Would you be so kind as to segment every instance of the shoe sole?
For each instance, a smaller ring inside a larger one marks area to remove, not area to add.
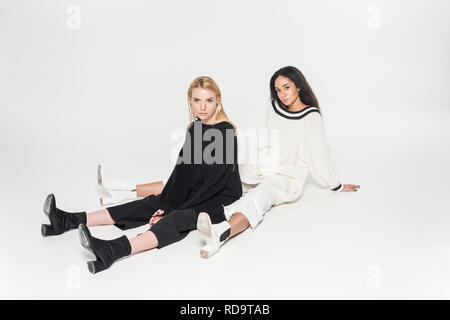
[[[41,233],[43,237],[46,237],[47,235],[47,230],[46,226],[42,224],[41,227]]]
[[[50,209],[52,204],[52,201],[55,199],[53,194],[49,194],[46,199],[44,203],[43,210],[47,217],[49,217],[50,213]]]
[[[44,202],[43,209],[44,212],[47,217],[50,221],[52,224],[51,220],[50,215],[51,208],[55,201],[56,201],[55,198],[53,194],[49,194]],[[51,230],[51,224],[50,225],[46,225],[42,224],[41,227],[41,233],[43,237],[46,237],[51,235],[55,235],[53,230]],[[50,229],[47,229],[47,227],[50,228]]]
[[[102,171],[101,164],[99,164],[97,170],[97,181],[98,185],[102,185]]]
[[[87,227],[84,225],[80,224],[79,227],[79,232],[80,242],[82,246],[93,254],[95,255],[91,245],[90,236],[89,238]],[[96,273],[94,261],[90,261],[88,262],[87,263],[88,269],[91,273],[95,274]]]
[[[212,223],[208,214],[202,211],[199,215],[197,223],[197,229],[203,237],[207,238],[211,238],[211,233]],[[210,252],[206,250],[201,249],[200,252],[200,256],[205,259],[209,258],[210,254]]]
[[[209,238],[211,237],[211,233],[212,223],[208,214],[204,212],[200,212],[197,223],[197,229],[202,235],[203,236]]]
[[[201,249],[200,252],[200,256],[205,259],[208,259],[209,257],[209,252],[205,250]]]
[[[80,242],[83,247],[88,250],[92,253],[94,253],[91,246],[91,242],[86,230],[85,229],[84,230],[85,226],[80,224],[79,228],[79,232]]]
[[[102,176],[103,176],[102,168],[101,164],[99,164],[97,170],[97,182],[100,187],[102,187],[105,192],[109,194],[109,191],[122,191],[125,189],[118,188],[120,189],[111,188],[107,188],[107,187],[103,185],[103,180]]]
[[[96,273],[95,268],[94,262],[92,261],[88,261],[90,262],[87,262],[88,269],[91,273],[95,274]]]

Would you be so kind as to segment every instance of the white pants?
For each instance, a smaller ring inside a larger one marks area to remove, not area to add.
[[[272,207],[287,202],[296,200],[300,195],[302,191],[302,185],[295,180],[286,176],[274,175],[264,179],[258,184],[249,184],[243,183],[243,195],[240,199],[229,205],[224,207],[224,211],[226,219],[229,220],[233,214],[240,212],[247,218],[252,228],[254,228],[262,221],[265,214]]]

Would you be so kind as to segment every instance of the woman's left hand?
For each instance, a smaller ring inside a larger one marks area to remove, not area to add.
[[[158,209],[153,215],[149,222],[150,222],[150,228],[155,224],[161,219],[162,219],[164,214],[164,210]]]
[[[340,191],[343,192],[355,192],[361,187],[358,185],[348,184],[344,184],[344,186],[342,190]]]

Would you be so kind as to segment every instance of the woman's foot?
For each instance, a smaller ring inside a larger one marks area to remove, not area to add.
[[[100,197],[100,203],[102,206],[106,206],[115,204],[119,204],[129,200],[137,200],[138,198],[136,194],[136,192],[126,191],[109,191],[110,196],[102,197]]]
[[[220,223],[216,224],[212,224],[211,220],[209,216],[206,212],[201,212],[198,217],[197,224],[197,229],[206,242],[205,246],[201,247],[200,253],[201,257],[206,259],[210,257],[218,251],[225,241],[229,238],[231,230],[230,224],[226,220]]]
[[[81,245],[95,255],[98,260],[86,262],[90,272],[94,274],[102,271],[108,268],[117,260],[131,254],[131,246],[129,241],[125,235],[121,237],[113,240],[103,240],[93,237],[85,224],[79,224],[79,233]]]
[[[49,194],[45,200],[43,210],[46,215],[50,220],[50,224],[41,224],[41,233],[43,237],[61,234],[69,230],[78,228],[78,225],[82,223],[86,223],[86,212],[82,212],[74,213],[66,212],[61,210],[56,207],[56,202],[54,194]]]
[[[103,172],[102,166],[103,165],[99,164],[97,170],[97,181],[98,185],[102,187],[108,191],[136,191],[136,184],[126,181],[116,179],[108,177],[105,176]]]
[[[103,170],[101,164],[99,164],[97,170],[97,182],[102,194],[100,198],[100,202],[102,206],[118,204],[122,203],[128,200],[134,200],[138,199],[136,188],[135,184],[129,182],[117,180],[113,178],[109,178],[104,176]]]

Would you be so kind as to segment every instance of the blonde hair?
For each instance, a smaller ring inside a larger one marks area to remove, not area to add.
[[[207,76],[200,76],[193,80],[190,85],[187,96],[188,100],[188,105],[192,95],[192,91],[196,88],[200,88],[213,91],[217,97],[217,101],[218,105],[215,112],[213,116],[215,123],[226,121],[230,123],[236,131],[236,126],[229,119],[223,107],[222,103],[222,99],[220,90],[218,86],[213,79]],[[189,124],[188,128],[191,126],[194,120],[194,114],[191,107],[189,105]]]

